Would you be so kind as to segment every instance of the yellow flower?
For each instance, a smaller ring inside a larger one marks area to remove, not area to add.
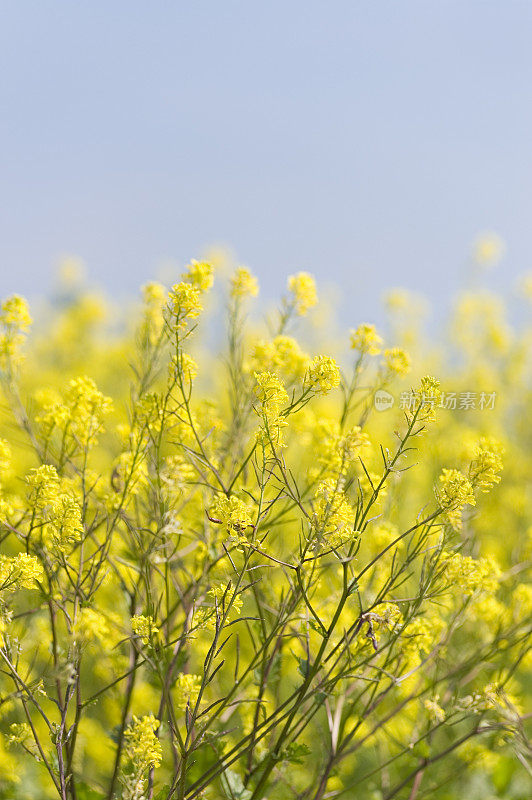
[[[473,488],[469,479],[457,469],[443,469],[442,473],[439,478],[439,487],[437,491],[437,497],[443,509],[445,510],[447,519],[455,531],[462,528],[462,510],[465,505],[475,505],[475,498],[473,492]]]
[[[75,639],[84,643],[92,641],[98,641],[103,644],[107,642],[111,632],[106,618],[100,613],[91,608],[83,608],[79,613],[77,618],[74,624],[72,632]]]
[[[35,500],[41,508],[57,498],[59,491],[60,483],[56,468],[52,465],[43,465],[30,471],[26,479],[29,486],[33,488]]]
[[[111,399],[98,390],[94,381],[86,376],[80,376],[69,381],[66,387],[64,399],[54,392],[41,391],[36,398],[42,402],[42,409],[36,416],[36,421],[41,425],[43,433],[46,439],[53,435],[54,429],[59,429],[63,442],[71,442],[74,448],[86,448],[97,443],[97,434],[102,430],[104,417],[112,411],[112,403]]]
[[[338,367],[334,359],[328,356],[322,355],[314,358],[310,365],[304,382],[313,389],[317,393],[326,394],[331,390],[339,386],[341,377]]]
[[[272,341],[258,340],[253,344],[251,352],[251,365],[254,371],[258,372],[268,370],[278,373],[289,382],[303,377],[308,366],[309,358],[307,354],[302,351],[298,343],[294,338],[284,335],[278,335]]]
[[[154,307],[161,308],[166,299],[166,291],[164,286],[157,282],[149,282],[142,287],[142,291],[144,302],[149,308]]]
[[[188,354],[180,351],[177,356],[173,356],[170,362],[169,368],[171,377],[178,377],[180,373],[184,380],[190,383],[194,380],[198,373],[198,365],[194,359]]]
[[[147,484],[148,472],[147,466],[142,454],[138,454],[132,451],[125,451],[116,459],[112,475],[112,485],[116,494],[115,496],[119,503],[124,492],[126,497],[130,498],[137,494]]]
[[[324,477],[331,477],[341,475],[345,475],[352,466],[354,461],[365,452],[370,443],[368,435],[358,426],[354,426],[343,434],[341,434],[339,424],[334,420],[320,419],[315,422],[312,432],[312,443],[315,455],[309,470],[309,476],[315,478],[319,476]]]
[[[173,286],[169,294],[170,307],[176,321],[176,327],[181,328],[185,327],[190,319],[198,317],[202,311],[203,307],[200,301],[201,292],[198,287],[187,282],[182,282]]]
[[[9,744],[30,744],[34,742],[33,735],[30,725],[27,723],[14,723],[10,725],[8,738],[7,739]]]
[[[199,262],[194,259],[192,259],[190,264],[186,268],[187,271],[181,277],[186,281],[188,281],[201,292],[204,292],[211,288],[214,278],[214,272],[213,267],[210,263],[204,262]]]
[[[42,578],[43,568],[35,556],[24,553],[20,553],[13,557],[0,555],[0,590],[26,588],[36,588],[34,583]]]
[[[258,440],[267,446],[275,443],[280,448],[285,446],[282,436],[282,429],[287,426],[286,418],[281,414],[281,408],[287,404],[289,399],[282,382],[276,374],[269,372],[254,373],[256,381],[255,392],[261,403],[261,407],[257,412],[261,418],[261,428],[258,433]]]
[[[433,616],[428,617],[417,617],[410,621],[401,636],[402,646],[402,650],[407,657],[409,666],[418,664],[422,656],[428,654],[434,646],[445,627],[445,622],[441,617]]]
[[[352,461],[359,456],[361,452],[370,444],[369,436],[358,426],[354,426],[349,430],[339,439],[338,448],[342,455],[342,459],[346,462]]]
[[[445,568],[445,576],[452,588],[460,588],[465,595],[472,595],[478,590],[493,592],[498,588],[500,572],[498,567],[493,560],[482,558],[477,560],[459,553],[448,554],[444,552],[441,557]]]
[[[437,403],[441,396],[440,381],[431,376],[426,376],[421,379],[419,391],[417,393],[419,414],[418,417],[420,420],[433,421],[435,417],[435,408]]]
[[[237,594],[233,597],[234,593],[230,584],[221,583],[212,587],[209,593],[214,599],[219,607],[224,601],[225,607],[231,600],[231,610],[240,615],[240,613],[243,603],[241,596]]]
[[[450,554],[442,553],[443,562],[445,567],[445,576],[453,588],[459,587],[465,595],[470,595],[481,589],[488,592],[494,592],[498,588],[499,582],[500,570],[493,560],[482,558],[476,559],[457,553]]]
[[[515,616],[524,620],[532,618],[532,585],[521,583],[516,586],[516,587],[512,595],[512,605]]]
[[[255,388],[255,392],[263,406],[271,410],[275,409],[279,410],[280,408],[288,403],[288,395],[279,377],[273,373],[269,372],[263,372],[254,374],[257,384]]]
[[[17,366],[22,359],[20,352],[20,347],[32,322],[27,303],[25,299],[18,295],[13,295],[1,303],[0,308],[0,369],[9,370]]]
[[[481,703],[483,710],[495,710],[503,714],[512,708],[519,713],[520,703],[516,697],[508,693],[504,687],[495,683],[488,683],[484,688]]]
[[[229,497],[221,494],[215,501],[211,509],[210,514],[212,519],[221,524],[228,533],[234,530],[242,532],[249,527],[253,527],[254,523],[252,517],[252,509],[241,500],[233,495]]]
[[[82,525],[80,505],[72,494],[62,491],[60,481],[54,466],[50,465],[44,465],[32,470],[25,479],[30,487],[29,499],[39,513],[41,522],[43,543],[48,547],[55,546],[63,552],[67,551],[72,544],[81,539]]]
[[[478,292],[464,294],[459,300],[456,310],[454,322],[454,335],[459,344],[470,354],[493,352],[501,354],[507,350],[512,334],[505,318],[505,310],[503,302],[498,296],[486,291],[476,291]]]
[[[357,329],[351,331],[350,338],[351,348],[358,351],[362,354],[376,355],[380,353],[383,341],[380,335],[378,334],[375,325],[364,323],[357,327]]]
[[[196,474],[194,469],[187,461],[181,453],[167,457],[164,470],[161,475],[162,479],[167,486],[169,490],[176,491],[182,489],[185,484],[194,480]]]
[[[397,348],[386,349],[384,352],[385,365],[389,373],[394,373],[400,376],[405,376],[410,372],[411,366],[411,358],[403,349],[395,347]]]
[[[27,332],[32,323],[32,319],[29,312],[29,308],[26,300],[22,297],[18,295],[13,295],[2,302],[0,309],[0,323],[7,327],[15,329],[21,332]]]
[[[155,635],[159,632],[159,628],[154,625],[153,616],[135,615],[131,619],[131,626],[134,633],[141,638],[142,644],[148,644]]]
[[[69,410],[73,434],[84,444],[88,444],[102,427],[103,417],[111,411],[112,405],[111,399],[98,390],[94,381],[86,376],[71,379],[67,385],[65,396],[66,405]]]
[[[178,708],[183,711],[189,706],[194,707],[197,701],[201,684],[201,676],[192,674],[179,673],[175,682],[174,688],[175,696],[175,703]]]
[[[231,297],[238,299],[242,299],[246,297],[253,297],[257,296],[259,289],[258,279],[252,274],[250,270],[243,266],[239,266],[235,271],[231,279]]]
[[[315,280],[311,275],[305,272],[300,272],[288,278],[288,288],[292,295],[292,300],[296,313],[300,316],[305,316],[311,308],[315,306],[318,301]]]
[[[493,594],[479,593],[478,597],[472,601],[468,607],[468,615],[474,626],[478,622],[484,623],[488,630],[488,635],[491,637],[493,630],[498,628],[501,624],[506,625],[510,618],[507,606],[495,598]]]
[[[440,381],[431,376],[426,376],[421,379],[420,394],[423,401],[427,401],[434,402],[438,400],[441,394]]]
[[[389,521],[380,521],[371,531],[371,539],[372,551],[379,553],[394,542],[399,536],[399,531],[396,525],[395,525]],[[396,549],[400,550],[404,548],[404,540],[399,540],[389,552],[393,553]]]
[[[136,774],[142,774],[152,767],[158,767],[162,760],[162,747],[155,733],[159,726],[159,722],[152,714],[139,718],[133,715],[133,720],[124,733],[125,747],[125,754],[134,767]]]
[[[356,515],[344,494],[333,479],[327,479],[319,484],[315,494],[313,525],[315,532],[320,536],[325,536],[330,545],[337,547],[353,540],[356,534],[353,529]]]
[[[469,478],[473,486],[481,491],[486,492],[494,485],[500,482],[501,477],[497,473],[501,471],[503,466],[502,457],[504,450],[503,446],[493,438],[482,437],[477,446],[475,457],[470,466],[469,473]]]

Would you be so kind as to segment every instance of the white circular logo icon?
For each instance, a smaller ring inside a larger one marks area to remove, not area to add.
[[[393,395],[386,391],[381,389],[375,392],[374,399],[374,405],[377,411],[384,411],[392,407],[395,401]]]

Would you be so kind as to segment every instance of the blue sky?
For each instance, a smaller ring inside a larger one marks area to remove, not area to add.
[[[341,316],[350,322],[376,317],[383,288],[398,284],[427,293],[436,306],[446,303],[461,283],[471,240],[482,230],[496,230],[507,241],[507,256],[490,282],[501,289],[514,283],[517,275],[532,268],[531,222],[532,208],[532,4],[527,0],[354,0],[214,1],[62,0],[5,0],[0,9],[1,129],[0,295],[15,291],[33,295],[48,290],[57,259],[65,252],[83,257],[92,280],[116,295],[131,295],[169,259],[181,263],[213,244],[226,244],[257,273],[268,297],[282,290],[287,274],[301,268],[314,272],[319,282],[341,286]]]

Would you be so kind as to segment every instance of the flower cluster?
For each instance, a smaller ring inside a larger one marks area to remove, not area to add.
[[[502,456],[504,452],[503,446],[494,439],[484,437],[479,441],[474,458],[470,466],[469,473],[469,480],[473,486],[483,492],[487,492],[491,487],[500,482],[500,477],[499,473],[503,468]]]
[[[0,555],[0,591],[9,590],[17,590],[23,588],[35,588],[35,582],[41,579],[43,572],[42,566],[35,556],[25,553],[20,553],[12,557]]]
[[[360,426],[354,426],[346,431],[342,431],[340,425],[335,421],[322,419],[314,422],[312,440],[315,446],[316,452],[315,462],[312,466],[309,474],[313,477],[337,477],[341,475],[346,476],[349,471],[359,466],[358,462],[367,452],[370,445],[370,440],[368,434],[364,432]]]
[[[78,501],[69,491],[62,491],[60,480],[55,467],[51,465],[43,465],[29,472],[26,480],[30,488],[29,500],[35,510],[35,532],[40,534],[43,544],[48,547],[56,547],[62,552],[67,552],[74,543],[80,540],[82,532],[81,511]]]
[[[396,347],[394,348],[386,349],[384,352],[384,360],[386,369],[388,373],[400,376],[405,376],[411,371],[411,358],[407,352],[400,348]]]
[[[296,313],[300,316],[304,316],[316,305],[318,301],[315,281],[312,276],[305,272],[300,272],[288,278],[288,289],[292,295],[292,300]]]
[[[222,525],[224,529],[229,533],[236,531],[241,534],[245,532],[246,528],[253,527],[252,510],[248,505],[234,495],[229,496],[221,495],[216,500],[211,509],[210,515],[212,520],[218,524]]]
[[[198,697],[201,686],[201,676],[187,673],[179,673],[175,682],[174,691],[176,707],[183,711],[189,707],[195,705]]]
[[[182,276],[184,280],[188,280],[192,285],[196,287],[203,293],[208,290],[213,286],[214,274],[213,266],[206,262],[200,262],[194,259],[192,259],[190,264],[187,266],[186,271]]]
[[[308,355],[302,351],[297,341],[291,337],[284,335],[279,335],[270,341],[262,339],[254,343],[251,354],[251,367],[254,372],[272,372],[280,376],[288,382],[293,382],[304,377],[310,360]]]
[[[439,478],[439,485],[437,489],[437,495],[442,508],[445,509],[447,519],[450,524],[455,530],[459,530],[462,526],[462,511],[466,505],[475,505],[476,502],[472,485],[468,477],[458,470],[445,468]]]
[[[415,617],[410,623],[406,625],[401,637],[402,652],[407,659],[407,663],[411,666],[416,665],[436,647],[443,632],[445,627],[445,623],[442,619],[435,616]]]
[[[339,369],[334,359],[329,356],[321,355],[314,358],[310,364],[305,379],[305,384],[313,391],[320,394],[326,394],[333,389],[339,386],[341,378]]]
[[[231,296],[236,299],[243,299],[247,297],[253,297],[257,296],[259,289],[259,285],[256,277],[252,274],[250,270],[243,266],[239,266],[235,271],[231,279]]]
[[[181,282],[173,286],[169,294],[169,301],[172,314],[175,319],[175,324],[178,329],[186,327],[189,321],[199,316],[203,309],[201,302],[201,290],[196,286],[187,282]]]
[[[13,295],[0,304],[0,370],[11,370],[20,359],[20,347],[31,325],[32,321],[26,300],[18,295]]]
[[[94,381],[86,376],[80,376],[69,381],[65,389],[63,398],[58,396],[46,397],[41,394],[42,410],[36,415],[36,420],[42,427],[44,438],[49,441],[56,430],[61,439],[61,449],[84,449],[96,443],[98,433],[102,430],[104,418],[112,409],[112,400],[99,391]]]
[[[102,613],[92,608],[82,608],[79,613],[74,623],[72,632],[75,640],[81,643],[96,642],[105,643],[109,641],[110,629],[107,619]]]
[[[123,771],[122,781],[124,788],[124,797],[128,800],[140,800],[144,795],[146,773],[152,768],[158,767],[162,760],[162,746],[155,733],[159,726],[159,722],[152,714],[141,717],[133,716],[133,720],[124,732],[125,754],[128,762]]]
[[[375,325],[367,323],[363,323],[356,328],[356,330],[351,330],[350,339],[351,348],[357,351],[362,355],[366,354],[371,355],[378,355],[381,351],[381,347],[383,343],[383,339],[378,333]]]
[[[283,429],[288,424],[281,410],[287,405],[289,398],[282,382],[276,374],[267,372],[255,373],[256,386],[255,393],[261,404],[258,412],[261,418],[261,430],[258,438],[267,445],[272,443],[278,447],[284,447]]]
[[[484,558],[476,559],[457,553],[449,554],[443,552],[442,557],[445,570],[445,576],[451,586],[459,588],[465,595],[471,595],[478,591],[495,592],[499,584],[500,569],[492,560]]]
[[[159,631],[158,627],[154,623],[153,617],[150,615],[146,616],[142,615],[134,615],[131,619],[131,626],[133,633],[140,637],[143,644],[148,644]]]
[[[356,537],[354,526],[356,515],[345,494],[331,478],[320,483],[316,491],[314,505],[313,525],[315,533],[320,539],[324,538],[331,547],[338,547],[351,541]]]

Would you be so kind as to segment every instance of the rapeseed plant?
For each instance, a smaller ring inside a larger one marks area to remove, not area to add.
[[[532,397],[529,334],[510,333],[500,302],[465,297],[457,308],[458,330],[478,337],[463,352],[463,368],[448,368],[442,356],[417,354],[415,328],[397,321],[412,300],[401,290],[390,296],[393,339],[365,322],[346,336],[351,363],[338,354],[314,353],[296,339],[299,317],[311,317],[319,298],[313,277],[303,272],[288,278],[288,293],[264,330],[246,320],[259,283],[249,269],[238,266],[226,286],[227,339],[216,359],[199,347],[215,271],[208,262],[193,261],[170,291],[158,283],[145,284],[134,329],[104,341],[102,302],[75,292],[46,332],[32,334],[29,306],[17,295],[2,302],[0,317],[0,370],[2,401],[0,426],[0,798],[235,800],[351,798],[523,798],[531,796],[527,703],[530,696],[532,590],[528,582],[532,550],[532,502],[527,477],[532,469],[530,403]],[[501,393],[500,403],[483,412],[451,405],[450,392],[472,394],[470,390]],[[485,265],[497,259],[497,241],[478,242],[473,259]],[[410,400],[377,411],[374,393],[383,391],[396,399],[410,390]]]

